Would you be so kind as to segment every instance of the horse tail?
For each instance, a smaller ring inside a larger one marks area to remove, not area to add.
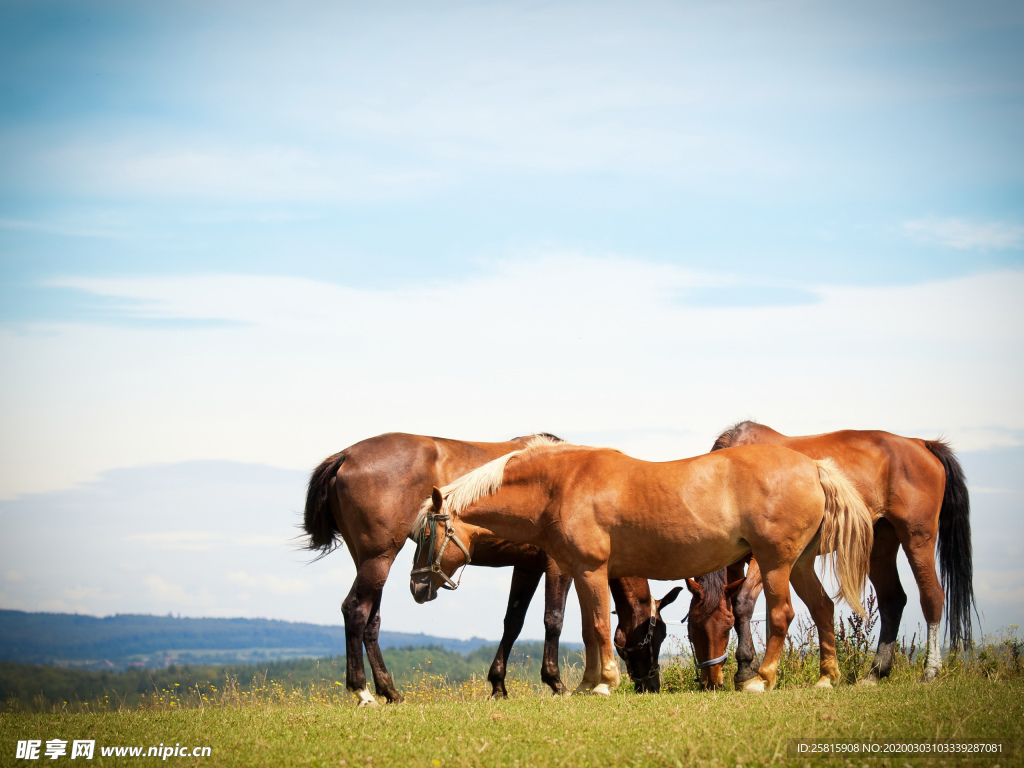
[[[873,544],[873,515],[854,486],[831,459],[824,459],[813,463],[817,464],[818,478],[825,495],[825,507],[820,534],[820,554],[831,555],[833,574],[839,586],[839,595],[860,615],[866,614],[861,601],[870,567],[870,555]]]
[[[971,614],[972,606],[976,610],[973,588],[973,563],[970,521],[970,501],[962,467],[948,444],[942,441],[925,441],[926,448],[942,463],[945,473],[945,487],[939,518],[938,541],[938,555],[940,575],[945,590],[947,623],[952,648],[971,647],[973,643]]]
[[[302,527],[308,538],[306,549],[320,552],[316,559],[320,559],[335,549],[340,532],[330,508],[331,480],[335,477],[346,456],[341,452],[328,457],[312,472],[308,486]]]

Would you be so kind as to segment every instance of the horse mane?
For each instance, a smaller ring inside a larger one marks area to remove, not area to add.
[[[701,587],[703,597],[696,606],[697,610],[689,618],[689,622],[705,623],[719,606],[724,596],[727,574],[726,568],[717,571],[701,576],[696,579]]]
[[[719,436],[715,441],[711,449],[712,452],[722,449],[731,447],[734,441],[748,428],[752,426],[764,426],[757,422],[750,420],[743,420],[735,424],[723,432]]]
[[[481,498],[492,495],[501,488],[506,465],[513,458],[545,447],[569,444],[550,434],[544,433],[532,436],[525,447],[496,458],[462,476],[440,489],[444,505],[452,516],[456,517]],[[418,534],[433,504],[432,498],[428,497],[423,503],[417,516],[410,539]]]

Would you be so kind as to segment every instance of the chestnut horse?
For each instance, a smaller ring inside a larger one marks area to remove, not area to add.
[[[325,459],[310,476],[302,528],[308,536],[308,548],[326,556],[344,541],[356,565],[356,579],[342,605],[346,634],[347,688],[358,696],[362,706],[377,703],[367,687],[363,659],[364,643],[377,693],[393,703],[403,700],[386,668],[378,642],[382,591],[394,559],[410,534],[421,505],[433,486],[443,485],[494,458],[525,446],[532,437],[523,437],[500,443],[469,442],[405,434],[391,433],[367,439]],[[558,643],[571,577],[563,575],[549,558],[536,547],[493,539],[480,542],[473,564],[495,567],[514,566],[502,640],[488,675],[494,698],[506,697],[505,678],[507,659],[542,575],[545,579],[545,646],[541,676],[556,694],[565,692],[558,669]],[[638,606],[622,629],[632,636],[641,628],[646,632],[656,604],[644,579],[630,579],[621,588]],[[664,631],[664,623],[655,612],[653,623]],[[648,677],[646,684],[655,689],[659,681]],[[635,665],[646,669],[643,657]]]
[[[851,485],[830,461],[815,461],[787,448],[752,446],[672,462],[654,463],[634,459],[614,450],[535,440],[526,448],[496,459],[432,494],[423,505],[417,534],[420,542],[411,578],[417,600],[436,590],[468,559],[481,537],[489,536],[541,546],[565,573],[573,575],[581,607],[587,666],[577,691],[608,695],[620,682],[610,634],[609,579],[626,576],[674,580],[718,570],[752,552],[763,564],[770,619],[770,636],[757,683],[748,683],[748,691],[773,688],[786,632],[793,616],[788,582],[811,609],[819,632],[822,687],[839,678],[833,634],[833,604],[813,570],[817,553],[831,553],[843,596],[855,610],[862,611],[859,595],[866,581],[872,538],[872,515]]]
[[[869,577],[877,593],[881,622],[878,647],[871,667],[860,683],[873,684],[891,672],[898,629],[907,598],[898,575],[895,556],[902,545],[919,588],[922,610],[927,622],[927,636],[924,681],[932,680],[942,668],[939,628],[946,592],[947,622],[952,648],[972,645],[971,607],[974,603],[968,493],[961,466],[946,443],[901,437],[886,432],[849,430],[806,437],[787,437],[766,426],[745,420],[725,432],[715,441],[712,451],[739,445],[766,444],[789,447],[814,459],[831,458],[847,475],[878,519],[875,525]],[[736,631],[738,636],[736,684],[756,675],[755,657],[749,624],[761,586],[761,574],[756,562],[752,562],[742,590],[735,600]],[[935,556],[937,544],[942,585],[936,573]],[[735,567],[729,578],[742,575],[742,563]]]

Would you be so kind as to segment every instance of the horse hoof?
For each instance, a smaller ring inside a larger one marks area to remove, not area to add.
[[[934,680],[938,675],[940,668],[936,667],[926,667],[923,673],[921,678],[921,682],[930,682]]]
[[[831,680],[828,676],[822,676],[819,680],[814,687],[820,689],[829,689],[833,688]]]
[[[379,704],[370,692],[366,689],[362,689],[356,693],[359,699],[358,707],[375,706],[379,706]]]
[[[597,695],[608,696],[612,695],[608,685],[604,683],[596,685],[592,690],[592,694]]]
[[[507,693],[502,691],[494,691],[489,697],[491,701],[499,701],[508,699]]]
[[[867,687],[873,687],[877,686],[879,681],[877,677],[873,674],[869,674],[857,680],[857,685]]]
[[[765,685],[763,680],[759,678],[754,678],[743,685],[742,690],[745,693],[765,693]]]

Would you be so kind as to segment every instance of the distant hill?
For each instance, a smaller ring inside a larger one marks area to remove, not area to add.
[[[338,656],[345,653],[344,627],[261,619],[178,618],[171,616],[122,614],[101,618],[76,614],[34,613],[12,610],[0,610],[0,660],[28,664],[40,664],[89,669],[124,669],[130,667],[160,668],[172,664],[241,664],[314,657]],[[399,632],[380,632],[381,648],[432,646],[466,655],[490,642],[479,638],[462,640]]]

